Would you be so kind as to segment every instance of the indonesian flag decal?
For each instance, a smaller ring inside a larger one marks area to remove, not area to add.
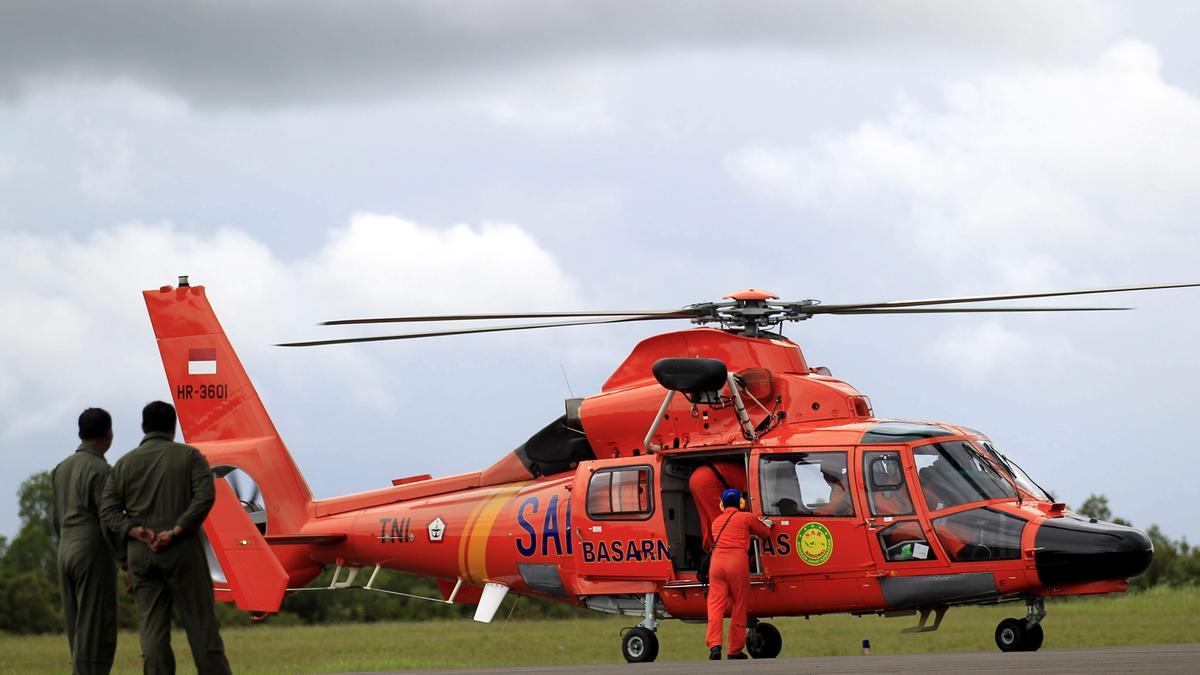
[[[216,348],[193,348],[188,350],[188,375],[215,375],[217,371]]]

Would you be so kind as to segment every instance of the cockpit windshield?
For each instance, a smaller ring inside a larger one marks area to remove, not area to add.
[[[1052,496],[1044,490],[1019,466],[1006,456],[997,451],[990,442],[984,440],[981,444],[998,466],[1010,476],[1017,486],[1037,500],[1048,501],[1054,501]]]
[[[952,441],[918,446],[913,449],[915,463],[928,509],[934,511],[963,504],[1001,498],[1016,498],[1016,493],[1011,483],[1002,476],[979,452],[971,443],[964,441]]]

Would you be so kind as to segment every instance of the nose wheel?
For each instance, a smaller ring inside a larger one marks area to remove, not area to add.
[[[1006,652],[1037,651],[1042,646],[1044,638],[1044,632],[1040,622],[1045,616],[1044,602],[1042,598],[1032,598],[1027,601],[1027,617],[1023,619],[1013,618],[1005,619],[998,624],[995,633],[995,641],[1001,651]]]
[[[641,626],[637,626],[629,629],[625,634],[622,640],[622,654],[627,662],[632,663],[652,662],[656,659],[659,649],[659,642],[654,632]]]
[[[656,603],[656,595],[652,593],[643,595],[643,621],[637,626],[625,630],[622,639],[622,654],[627,662],[632,663],[653,662],[657,657],[659,649],[659,642],[656,635],[658,614]]]

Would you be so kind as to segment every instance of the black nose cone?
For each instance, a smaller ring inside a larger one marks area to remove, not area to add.
[[[1035,539],[1037,571],[1042,583],[1046,586],[1130,578],[1145,573],[1153,560],[1153,546],[1149,538],[1140,530],[1105,522],[1069,516],[1047,520],[1040,525]]]

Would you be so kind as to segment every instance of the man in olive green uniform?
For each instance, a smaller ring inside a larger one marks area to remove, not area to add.
[[[89,408],[78,417],[80,447],[50,473],[54,494],[53,525],[59,539],[57,559],[66,626],[75,674],[110,673],[117,641],[116,561],[125,561],[124,542],[100,524],[100,507],[102,492],[111,469],[104,457],[113,440],[111,415],[100,408]]]
[[[101,513],[105,526],[127,536],[128,564],[134,587],[134,598],[139,617],[145,674],[175,673],[175,660],[170,644],[171,613],[174,608],[186,633],[199,675],[230,673],[214,609],[213,587],[200,534],[201,526],[216,497],[210,467],[201,453],[192,446],[173,442],[177,415],[172,405],[156,400],[143,409],[143,442],[115,463],[105,488]]]

